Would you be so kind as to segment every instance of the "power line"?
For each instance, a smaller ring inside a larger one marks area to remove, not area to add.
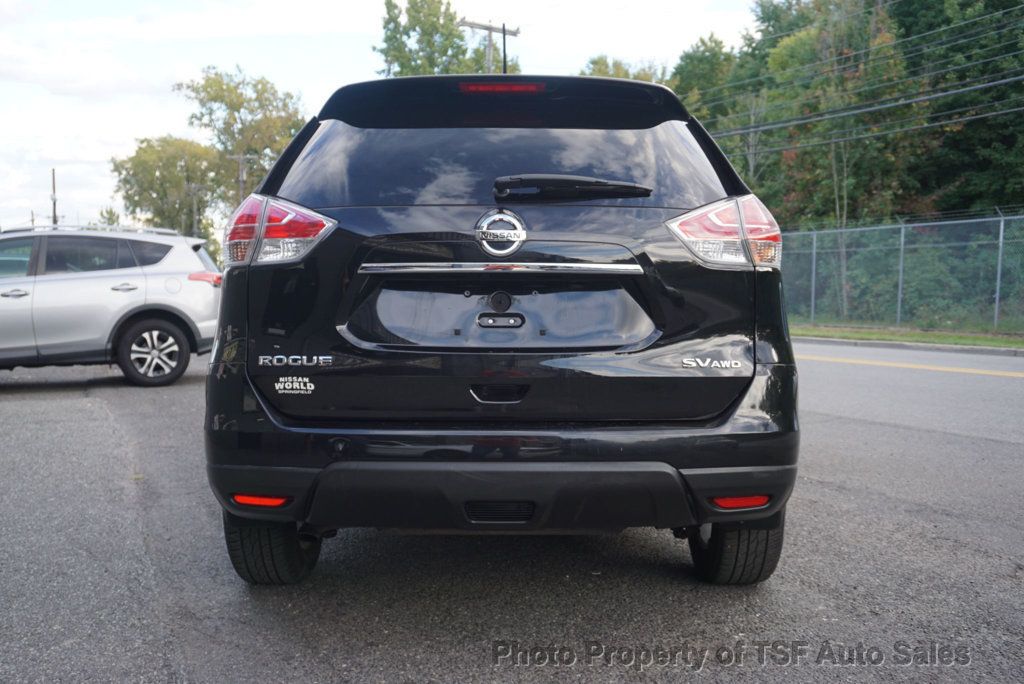
[[[1024,102],[1024,95],[994,102],[964,106],[947,110],[911,116],[879,123],[862,124],[834,132],[832,136],[825,138],[820,138],[818,142],[814,142],[787,147],[770,148],[771,150],[786,149],[794,149],[802,145],[809,147],[824,144],[830,144],[837,136],[847,136],[856,132],[876,128],[882,125],[887,126],[914,121],[926,120],[967,111],[975,111],[996,106],[1003,106],[1020,102]],[[754,149],[753,153],[758,154],[768,151]],[[877,132],[881,134],[887,134],[889,130]],[[747,153],[742,150],[737,151],[742,154]]]
[[[757,150],[757,153],[767,153],[801,149],[849,141],[869,139],[898,133],[907,132],[940,126],[944,126],[1024,111],[1024,106],[993,112],[956,118],[956,119],[942,121],[860,135],[815,141],[788,146],[782,146]]]
[[[1019,30],[1020,25],[1018,21],[1011,20],[1001,27],[978,27],[967,34],[960,34],[935,42],[904,51],[895,51],[889,54],[872,56],[857,65],[863,68],[878,62],[899,58],[905,60],[937,50],[950,48],[961,43],[975,41],[983,35],[988,37],[1012,30]],[[723,96],[701,104],[710,107],[732,101],[739,97],[759,92],[764,88],[778,88],[784,86],[793,86],[812,82],[824,76],[829,75],[849,66],[841,67],[837,65],[833,68],[789,79],[776,80],[774,84],[761,86],[751,89],[746,89],[728,96]],[[773,74],[768,74],[760,78],[772,78],[792,70],[805,68],[812,65],[801,65]],[[902,41],[894,41],[889,43],[879,44],[869,49],[875,50],[896,45]],[[823,62],[836,62],[842,59],[846,59],[851,55],[838,55]],[[700,92],[702,95],[722,87],[729,88],[736,84],[726,84]],[[1018,42],[1015,39],[999,45]],[[989,46],[981,49],[990,49],[995,46]],[[956,55],[946,59],[954,59]]]
[[[878,127],[882,125],[886,126],[913,121],[932,119],[933,118],[968,111],[979,110],[996,106],[1003,106],[1020,101],[1024,101],[1024,95],[992,102],[964,106],[938,112],[920,113],[914,116],[904,117],[900,119],[891,119],[884,122],[869,123],[851,127],[838,132],[843,135],[860,130],[864,130]]]
[[[751,127],[732,129],[714,134],[713,137],[718,138],[802,125],[815,122],[848,116],[852,116],[931,100],[1016,82],[1024,80],[1024,74],[1011,77],[928,95],[923,95],[909,99],[892,102],[879,101],[880,104],[849,110],[837,109],[824,112],[819,115],[800,117]],[[965,83],[977,79],[968,79]]]
[[[506,35],[516,37],[519,35],[520,31],[518,27],[515,29],[507,29],[505,25],[497,26],[486,23],[470,21],[464,18],[459,18],[457,25],[463,27],[482,30],[487,32],[487,44],[485,50],[485,56],[486,66],[488,73],[494,73],[493,62],[493,55],[494,47],[493,34],[498,33],[502,34],[502,73],[507,73],[507,57],[505,53],[505,41]]]
[[[892,86],[921,79],[931,79],[940,75],[1024,54],[1024,50],[1019,50],[1015,52],[1004,53],[984,59],[957,65],[934,71],[922,73],[891,81],[887,81],[880,78],[872,79],[856,89],[842,92],[842,94],[848,96],[867,91],[874,90],[886,86]],[[813,102],[819,98],[821,94],[812,94],[797,100],[787,101],[767,107],[758,114],[763,115],[769,112],[791,108],[809,102]],[[731,119],[747,116],[748,112],[743,111],[712,118],[705,122],[706,126],[713,127],[715,123]],[[1018,38],[1000,44],[980,49],[986,50],[1011,44],[1019,44]],[[938,63],[959,59],[962,55],[954,55]]]
[[[850,104],[794,118],[730,129],[712,135],[717,136],[727,134],[755,132],[764,128],[780,128],[784,126],[774,124],[801,125],[828,118],[838,118],[842,115],[861,113],[858,108],[872,108],[876,105],[895,103],[892,107],[907,104],[906,95],[915,95],[915,93],[902,93],[897,95],[885,97],[869,101]],[[987,79],[998,79],[1012,75],[1017,75],[1022,67],[1018,67],[991,74],[986,74],[962,80],[954,83],[940,84],[916,93],[917,96],[940,96],[948,91],[944,89],[971,85]]]
[[[756,82],[775,77],[793,71],[835,62],[841,59],[847,59],[885,47],[889,47],[910,41],[918,40],[933,34],[947,31],[1022,8],[1024,4],[1020,4],[1013,7],[983,15],[967,20],[896,40],[890,43],[870,47],[848,54],[788,68],[775,74],[767,74],[713,87],[703,91],[707,93],[714,92],[719,90],[732,88],[745,83]],[[986,27],[978,28],[971,31],[979,30],[983,32]]]

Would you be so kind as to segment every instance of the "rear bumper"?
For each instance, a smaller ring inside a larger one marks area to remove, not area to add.
[[[208,380],[206,442],[210,484],[224,508],[243,518],[298,521],[315,528],[369,527],[453,530],[564,530],[619,529],[632,526],[681,527],[709,522],[769,520],[784,506],[795,481],[798,444],[795,367],[787,365],[760,365],[745,395],[723,417],[711,424],[595,424],[455,426],[424,424],[402,427],[391,424],[310,428],[287,427],[261,404],[248,384],[242,364],[214,363]],[[709,501],[715,495],[767,494],[772,498],[765,508],[731,512],[716,509]],[[288,496],[288,504],[271,510],[240,507],[230,500],[234,493]],[[498,521],[511,510],[518,511],[519,519]]]
[[[298,521],[318,530],[358,527],[467,531],[535,531],[614,530],[630,527],[678,528],[706,522],[751,521],[770,518],[784,506],[795,482],[796,466],[680,471],[660,462],[557,463],[392,462],[352,461],[336,463],[323,469],[280,469],[238,466],[209,466],[209,478],[221,505],[240,517]],[[767,506],[755,510],[730,512],[716,509],[709,499],[715,495],[767,494],[771,497]],[[286,506],[266,511],[233,504],[231,493],[267,493],[290,498]]]

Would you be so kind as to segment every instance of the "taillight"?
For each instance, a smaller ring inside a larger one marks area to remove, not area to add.
[[[279,199],[267,198],[255,194],[247,198],[233,216],[225,238],[228,264],[248,263],[254,244],[258,243],[259,249],[254,261],[260,263],[292,261],[304,257],[315,243],[335,225],[334,221],[308,209]]]
[[[248,262],[262,216],[265,199],[257,195],[250,195],[242,203],[234,213],[229,221],[225,236],[225,260],[228,265],[234,265]]]
[[[188,274],[188,280],[193,281],[207,282],[208,283],[215,287],[219,287],[222,283],[223,275],[220,273],[205,271]]]
[[[265,216],[259,252],[256,259],[258,263],[288,261],[300,258],[306,254],[327,229],[335,225],[332,220],[302,207],[276,199],[270,199]]]
[[[739,198],[722,200],[670,220],[667,224],[671,232],[682,240],[698,258],[713,266],[744,266],[752,263],[756,266],[779,268],[781,263],[781,233],[777,223],[763,203],[755,195],[747,195]]]

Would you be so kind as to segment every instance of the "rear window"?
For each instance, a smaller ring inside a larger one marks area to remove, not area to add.
[[[193,249],[199,258],[205,269],[210,272],[220,272],[220,269],[212,257],[211,257],[202,244],[193,246]]]
[[[312,208],[351,206],[456,205],[494,205],[493,182],[499,176],[542,173],[580,175],[641,184],[655,189],[650,197],[591,200],[588,204],[693,208],[728,195],[722,181],[684,120],[665,120],[649,128],[528,128],[506,127],[362,128],[337,120],[323,121],[283,177],[277,195]]]
[[[131,247],[140,266],[150,266],[159,263],[167,254],[171,250],[171,246],[164,244],[138,240],[130,240]]]

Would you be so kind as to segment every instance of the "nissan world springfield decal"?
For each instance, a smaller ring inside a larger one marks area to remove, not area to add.
[[[274,388],[277,393],[283,395],[310,395],[315,388],[315,384],[311,382],[309,377],[301,376],[282,376],[274,382]]]

